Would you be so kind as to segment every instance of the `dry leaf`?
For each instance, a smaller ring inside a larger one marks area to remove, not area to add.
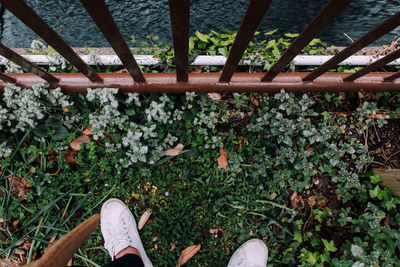
[[[251,101],[255,106],[259,106],[259,100],[258,102],[257,98],[253,97],[252,96]]]
[[[322,200],[318,200],[316,201],[317,205],[320,209],[324,208],[327,204],[328,200],[325,196],[323,196],[323,200],[321,201]]]
[[[179,154],[182,150],[184,147],[185,146],[179,143],[178,145],[177,145],[173,148],[165,151],[165,155],[168,156],[175,156]]]
[[[385,226],[389,226],[390,224],[390,215],[387,215],[386,219],[384,220],[384,224]]]
[[[304,209],[305,205],[303,198],[300,196],[297,195],[299,194],[295,191],[290,198],[291,202],[292,208],[298,208],[300,210]]]
[[[145,211],[142,216],[141,216],[139,221],[138,224],[138,229],[141,230],[151,215],[151,211]]]
[[[175,250],[176,249],[176,245],[174,244],[173,243],[170,249],[171,252]]]
[[[186,248],[182,251],[180,256],[178,260],[179,267],[180,266],[184,264],[191,258],[200,250],[201,246],[200,244],[198,245],[193,245]]]
[[[57,159],[58,155],[56,151],[54,150],[48,150],[47,153],[47,157],[49,162],[55,162],[59,159],[58,158]]]
[[[227,152],[222,148],[220,148],[220,155],[218,159],[217,158],[218,166],[224,169],[227,169],[228,165]]]
[[[86,135],[82,135],[80,136],[70,143],[71,148],[77,151],[81,150],[81,146],[79,146],[83,143],[87,143],[90,142],[90,138]]]
[[[308,203],[311,208],[315,206],[316,204],[315,196],[310,196],[307,200]]]
[[[92,125],[90,125],[90,126],[81,132],[85,135],[91,135],[92,131]]]
[[[218,93],[208,93],[208,96],[213,100],[221,100],[222,98],[220,94]]]
[[[26,180],[25,178],[20,178],[16,176],[14,176],[14,180],[11,176],[7,178],[11,184],[11,180],[13,180],[12,186],[11,193],[14,197],[18,198],[22,198],[26,196],[26,192],[30,190],[29,189],[31,186]]]
[[[126,68],[116,71],[112,72],[114,73],[128,73],[128,70]]]
[[[75,160],[75,156],[78,154],[74,151],[63,151],[65,161],[68,163],[73,164],[80,164]]]
[[[56,236],[54,236],[50,238],[49,243],[46,247],[45,250],[45,252],[47,252],[51,249],[53,248],[56,238]]]

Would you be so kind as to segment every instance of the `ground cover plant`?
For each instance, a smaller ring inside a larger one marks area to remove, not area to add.
[[[0,102],[0,190],[0,262],[6,265],[26,263],[39,258],[50,244],[93,214],[100,211],[101,204],[109,197],[122,198],[138,219],[144,214],[152,214],[139,232],[154,266],[175,266],[182,250],[191,245],[200,245],[200,250],[187,262],[186,266],[225,266],[234,250],[249,238],[262,238],[269,248],[269,266],[391,266],[399,264],[399,199],[392,196],[390,190],[380,185],[382,178],[370,172],[373,165],[399,167],[398,119],[385,120],[375,114],[383,111],[394,118],[398,116],[400,96],[395,94],[293,94],[283,91],[273,94],[198,94],[191,92],[184,94],[119,94],[117,89],[88,89],[87,94],[67,94],[38,85],[30,91],[8,84]],[[101,267],[108,259],[99,228],[76,254],[72,264]],[[54,71],[66,70],[59,63]]]

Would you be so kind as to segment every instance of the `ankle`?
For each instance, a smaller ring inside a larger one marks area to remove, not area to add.
[[[127,254],[133,254],[138,255],[142,260],[142,258],[139,251],[137,249],[130,246],[122,250],[115,255],[115,259],[116,259],[120,258]]]

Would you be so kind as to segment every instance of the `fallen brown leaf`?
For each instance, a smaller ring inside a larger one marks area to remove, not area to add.
[[[228,165],[228,163],[227,152],[222,148],[220,148],[220,155],[217,160],[218,164],[218,166],[224,169],[227,169]]]
[[[81,145],[82,143],[86,143],[90,142],[90,138],[86,135],[82,135],[80,136],[70,143],[71,148],[77,151],[81,150]]]
[[[315,196],[310,196],[307,200],[308,203],[311,208],[315,206],[316,204]]]
[[[186,248],[182,251],[180,256],[178,260],[178,265],[181,266],[184,264],[191,258],[200,250],[201,246],[200,244],[198,245],[193,245]]]
[[[180,144],[178,144],[173,148],[165,151],[165,155],[168,156],[175,156],[179,154],[182,150],[184,147],[184,145],[183,145],[179,143]]]
[[[9,178],[8,176],[8,181],[11,183],[12,180],[11,194],[15,197],[17,198],[21,198],[25,197],[27,192],[31,186],[26,180],[25,178],[21,178],[16,176],[12,179],[11,175]]]
[[[290,198],[291,202],[292,208],[298,208],[300,210],[304,209],[305,205],[305,203],[302,197],[297,195],[299,194],[295,191]]]
[[[252,96],[251,101],[255,106],[259,106],[259,100],[258,102],[257,98],[253,97]]]
[[[78,154],[74,151],[63,151],[65,161],[68,163],[73,164],[80,164],[75,160],[75,156]]]
[[[86,135],[91,135],[92,131],[92,125],[90,125],[90,126],[82,131],[83,134]]]
[[[128,70],[126,68],[116,71],[112,72],[114,73],[128,73]]]
[[[58,154],[57,153],[55,150],[48,150],[47,153],[47,157],[49,162],[53,162],[57,161]]]
[[[138,229],[141,230],[151,215],[151,211],[148,210],[144,212],[142,216],[141,216],[139,221],[138,224]]]
[[[176,249],[176,245],[174,244],[172,244],[170,250],[171,252],[175,250]]]
[[[387,215],[386,219],[384,220],[384,224],[385,226],[389,226],[390,224],[390,215]]]
[[[222,99],[222,98],[220,94],[218,93],[208,93],[208,96],[213,100],[217,100],[215,101],[220,100]]]
[[[328,201],[328,199],[324,196],[323,195],[323,200],[321,201],[322,200],[317,200],[316,202],[319,209],[320,207],[320,209],[326,206]]]
[[[55,242],[56,238],[56,236],[54,236],[50,238],[49,243],[46,247],[45,250],[45,252],[47,252],[51,249],[52,249],[53,246]]]

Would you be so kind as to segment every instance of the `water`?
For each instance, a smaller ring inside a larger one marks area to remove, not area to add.
[[[86,11],[78,0],[25,0],[29,5],[72,46],[77,47],[88,46],[97,47],[110,46],[90,18]],[[106,0],[107,3],[125,38],[129,42],[131,34],[139,40],[144,40],[147,35],[158,35],[162,41],[171,41],[171,35],[168,4],[168,0],[137,0],[133,1],[121,0]],[[386,19],[400,10],[400,0],[354,0],[319,36],[322,40],[337,46],[344,46],[349,45],[351,41],[343,34],[345,33],[355,40]],[[237,30],[249,0],[191,0],[191,29],[192,33],[196,30],[207,34],[211,29],[221,32],[225,30]],[[274,0],[270,8],[267,12],[259,28],[260,31],[265,32],[278,28],[278,35],[289,32],[294,33],[300,32],[311,20],[325,4],[329,0]],[[9,12],[4,11],[0,34],[1,42],[10,47],[29,47],[31,40],[38,38],[33,32]],[[377,41],[374,45],[380,45],[390,43],[395,36],[400,36],[400,26],[393,31]]]

